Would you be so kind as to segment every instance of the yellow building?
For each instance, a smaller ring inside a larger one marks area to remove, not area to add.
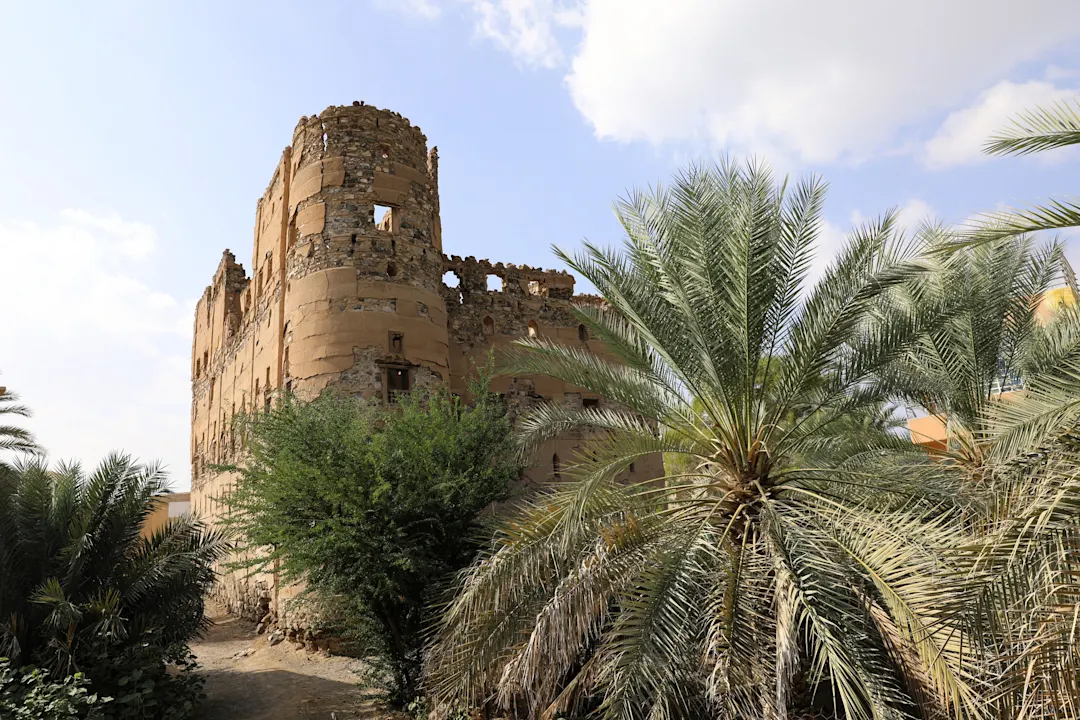
[[[190,512],[190,493],[168,493],[155,499],[154,508],[145,520],[142,530],[142,537],[150,537],[155,532],[166,525],[170,518],[182,516]]]
[[[929,414],[907,420],[911,441],[931,449],[942,450],[946,448],[948,435],[947,418],[943,415]],[[1068,285],[1050,290],[1044,294],[1042,301],[1036,311],[1036,318],[1040,324],[1045,324],[1059,308],[1076,306],[1077,298]],[[1002,388],[1001,396],[1007,396],[1017,388]]]

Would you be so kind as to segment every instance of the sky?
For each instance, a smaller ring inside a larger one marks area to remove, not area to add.
[[[249,265],[255,206],[299,117],[357,100],[401,112],[438,145],[444,246],[446,253],[557,268],[551,245],[573,248],[585,238],[608,245],[621,240],[610,205],[631,190],[662,182],[687,164],[727,156],[766,159],[783,175],[821,174],[831,185],[817,266],[824,267],[852,224],[897,207],[908,224],[932,217],[955,224],[976,213],[1074,192],[1076,157],[1071,151],[1033,158],[990,158],[980,153],[984,140],[1029,105],[1076,97],[1080,80],[1080,3],[1070,0],[915,0],[661,0],[436,0],[100,2],[0,2],[0,379],[35,411],[25,423],[55,459],[78,459],[89,467],[113,449],[167,465],[176,490],[189,487],[190,348],[193,309],[226,247]],[[1080,238],[1068,253],[1080,261]]]

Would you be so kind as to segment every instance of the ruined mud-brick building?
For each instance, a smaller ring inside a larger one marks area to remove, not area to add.
[[[237,413],[268,407],[279,388],[311,396],[330,385],[359,396],[392,402],[396,393],[443,382],[464,397],[474,361],[483,364],[492,348],[529,334],[599,348],[573,316],[574,290],[574,278],[567,273],[444,255],[440,216],[437,149],[428,150],[425,135],[397,113],[357,103],[301,119],[257,206],[250,275],[227,249],[196,310],[192,356],[192,508],[212,523],[222,508],[217,499],[232,479],[208,469],[208,465],[234,461],[240,448],[232,422]],[[574,404],[600,404],[604,400],[547,377],[503,378],[494,383],[515,410],[542,400]],[[275,609],[293,593],[277,586],[272,576],[249,578],[226,577],[219,592],[232,610],[250,616]],[[558,472],[581,438],[567,437],[540,449],[527,471],[526,481],[542,482]],[[637,464],[632,473],[647,477],[660,475],[659,460]]]

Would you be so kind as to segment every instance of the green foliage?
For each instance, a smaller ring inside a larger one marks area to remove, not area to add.
[[[15,669],[7,658],[0,658],[0,718],[7,720],[104,720],[103,710],[112,699],[91,692],[89,679],[82,672],[56,680],[45,670],[30,666]]]
[[[947,419],[953,440],[943,456],[966,467],[970,475],[979,475],[990,451],[985,442],[1003,391],[1020,383],[1027,387],[1040,384],[1065,360],[1080,355],[1080,327],[1074,322],[1056,323],[1043,328],[1036,314],[1045,292],[1069,273],[1061,241],[1037,245],[1029,235],[1014,239],[1001,239],[962,248],[940,258],[934,271],[906,288],[906,300],[926,314],[939,318],[916,343],[882,374],[890,392],[907,403]],[[949,244],[955,236],[939,228],[930,251]]]
[[[138,465],[126,456],[112,455],[88,476],[75,464],[50,469],[42,458],[23,462],[0,474],[0,643],[0,650],[17,667],[35,665],[59,680],[83,672],[94,692],[116,698],[104,711],[107,718],[190,717],[175,708],[184,708],[185,698],[197,699],[197,688],[184,672],[174,677],[166,674],[166,665],[186,659],[186,643],[203,628],[203,596],[214,580],[213,563],[223,557],[227,547],[220,535],[204,531],[197,521],[188,517],[173,518],[149,538],[141,537],[142,524],[153,508],[154,498],[167,488],[161,469]],[[159,705],[165,699],[174,709],[167,715]]]
[[[1080,144],[1080,102],[1074,99],[1055,103],[1049,107],[1036,107],[1016,117],[1009,126],[990,139],[985,146],[986,152],[997,155],[1017,154],[1022,155]],[[1051,200],[1045,205],[1016,210],[1011,209],[985,213],[971,224],[967,232],[967,241],[975,243],[1039,231],[1070,228],[1080,226],[1080,202],[1075,198]]]
[[[32,434],[23,428],[10,424],[9,419],[14,416],[30,417],[30,409],[20,404],[18,395],[0,386],[0,451],[10,451],[24,453],[36,453],[40,451],[40,447],[36,443]],[[7,464],[0,460],[0,468],[6,468]]]
[[[95,677],[94,688],[98,693],[107,693],[114,701],[103,709],[102,720],[188,720],[194,717],[199,704],[205,696],[202,691],[204,678],[198,674],[195,659],[187,645],[178,642],[164,647],[157,637],[149,636],[141,643],[120,648],[103,647],[97,656],[88,660],[88,673]]]
[[[475,553],[477,524],[482,509],[505,494],[509,482],[521,475],[520,457],[513,444],[504,402],[490,393],[483,377],[470,391],[476,402],[468,406],[442,388],[427,395],[412,393],[391,409],[328,393],[306,404],[286,396],[270,410],[244,419],[250,453],[228,498],[229,522],[251,551],[246,567],[265,568],[277,562],[286,581],[303,580],[324,607],[330,606],[375,659],[392,701],[401,706],[416,696],[427,608],[452,572],[466,565]]]
[[[989,140],[984,148],[988,154],[1029,154],[1046,150],[1074,145],[1080,143],[1080,102],[1074,99],[1058,102],[1048,107],[1036,107],[1023,113],[1014,119],[1007,128],[1001,131]]]
[[[622,253],[586,243],[583,253],[559,256],[595,286],[609,304],[579,307],[579,319],[606,347],[605,355],[539,338],[522,340],[504,368],[507,373],[550,375],[609,399],[598,409],[543,405],[519,424],[526,448],[568,431],[590,432],[587,450],[567,471],[570,481],[544,492],[500,528],[492,544],[462,577],[458,594],[446,608],[426,667],[435,701],[477,707],[488,700],[549,717],[592,709],[602,718],[774,718],[825,710],[851,720],[924,716],[981,717],[981,688],[968,669],[970,637],[960,608],[971,598],[939,553],[957,542],[958,482],[891,429],[883,374],[940,320],[940,312],[910,302],[904,291],[937,266],[923,256],[931,230],[907,239],[891,214],[857,229],[816,286],[803,288],[821,224],[824,185],[814,178],[788,187],[761,165],[693,168],[651,194],[636,194],[616,208],[627,237]],[[664,452],[673,477],[634,484],[619,480],[631,461]]]

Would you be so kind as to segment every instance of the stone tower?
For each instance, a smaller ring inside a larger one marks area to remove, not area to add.
[[[449,378],[446,308],[441,292],[443,271],[436,150],[428,152],[425,135],[397,113],[359,104],[330,108],[317,116],[302,119],[295,129],[288,165],[288,222],[285,250],[285,299],[282,316],[282,385],[302,394],[318,391],[331,382],[349,393],[388,398],[392,393]]]
[[[241,461],[243,453],[235,417],[270,406],[278,390],[291,390],[303,399],[330,387],[385,403],[393,402],[396,393],[440,382],[468,400],[470,375],[492,352],[522,337],[540,337],[604,353],[602,344],[589,337],[574,308],[600,299],[574,294],[574,278],[565,272],[442,254],[437,150],[428,151],[425,136],[398,113],[354,103],[300,119],[257,206],[250,275],[227,249],[195,310],[192,356],[191,460],[193,509],[212,526],[219,522],[233,478],[213,466]],[[298,588],[280,584],[276,574],[226,574],[216,593],[232,611],[257,619],[270,610],[283,612]],[[601,406],[605,399],[553,378],[540,376],[494,378],[490,389],[504,396],[514,416],[544,401],[576,407]],[[542,483],[557,477],[579,448],[583,438],[569,433],[539,447],[525,471],[525,484]],[[630,466],[627,477],[659,477],[664,469],[657,455]]]

